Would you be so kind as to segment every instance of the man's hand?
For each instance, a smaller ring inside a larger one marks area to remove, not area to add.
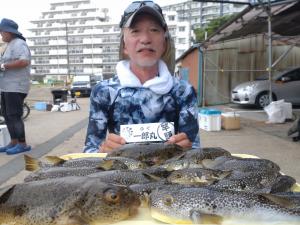
[[[122,146],[122,145],[126,144],[126,143],[125,139],[118,135],[111,133],[109,133],[105,141],[100,145],[101,152],[108,153],[112,151],[112,150]]]
[[[176,144],[184,148],[185,149],[190,149],[192,147],[192,143],[188,138],[186,134],[182,132],[183,133],[181,133],[171,136],[167,142],[169,144]]]

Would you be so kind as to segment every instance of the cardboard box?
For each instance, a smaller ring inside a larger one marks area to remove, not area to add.
[[[234,112],[229,112],[225,113],[222,113],[221,116],[221,125],[222,129],[229,130],[235,130],[240,129],[240,115]]]

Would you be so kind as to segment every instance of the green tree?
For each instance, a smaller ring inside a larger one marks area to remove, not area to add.
[[[196,36],[196,42],[203,42],[205,39],[205,32],[207,32],[207,36],[209,36],[213,33],[221,26],[229,20],[235,16],[235,14],[231,14],[233,15],[227,15],[213,19],[208,23],[206,27],[202,28],[198,28],[194,29],[194,32]]]

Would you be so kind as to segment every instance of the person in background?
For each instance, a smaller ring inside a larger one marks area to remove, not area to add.
[[[24,98],[25,99],[29,91],[30,85],[30,69],[31,55],[25,39],[22,34],[18,31],[18,27],[17,23],[10,19],[2,18],[0,25],[0,32],[3,42],[7,43],[6,50],[1,54],[0,63],[1,61],[0,74],[1,107],[1,109],[12,141],[6,146],[0,148],[0,152],[5,152],[8,154],[15,154],[31,150],[31,147],[26,144],[24,123],[22,119]]]
[[[139,124],[163,122],[173,122],[174,126],[175,134],[168,139],[166,143],[172,143],[177,144],[187,149],[200,147],[199,129],[197,119],[198,114],[196,93],[193,87],[185,81],[176,79],[173,75],[174,71],[175,53],[174,44],[170,36],[166,22],[163,16],[161,8],[152,1],[135,1],[128,6],[123,15],[120,24],[121,31],[120,54],[121,61],[116,65],[116,76],[108,80],[105,80],[98,84],[92,91],[90,99],[90,108],[89,121],[86,138],[84,152],[109,152],[116,148],[126,144],[126,140],[120,136],[120,125],[129,124]]]

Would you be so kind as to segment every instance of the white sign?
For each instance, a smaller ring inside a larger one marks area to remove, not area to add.
[[[162,123],[153,123],[139,124],[121,125],[120,128],[120,136],[124,138],[125,139],[127,143],[138,142],[156,142],[165,141],[169,139],[173,134],[174,136],[174,123],[172,122],[164,122]]]

